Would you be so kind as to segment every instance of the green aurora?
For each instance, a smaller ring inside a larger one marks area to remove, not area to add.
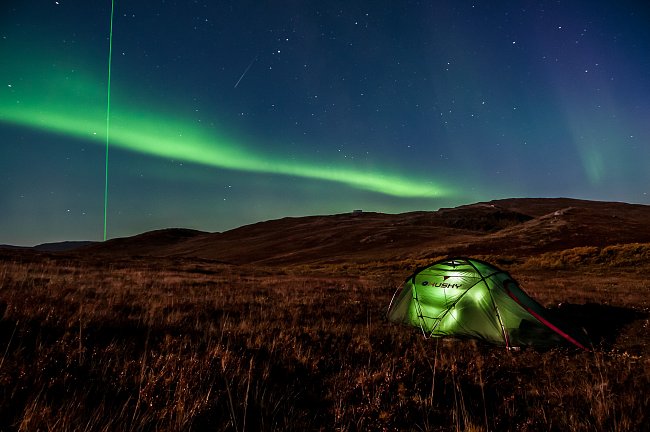
[[[181,121],[172,116],[154,112],[150,109],[136,109],[128,110],[119,105],[111,107],[110,130],[110,146],[161,158],[165,158],[206,165],[217,168],[251,172],[293,176],[341,183],[354,188],[405,198],[424,197],[440,197],[452,195],[451,189],[429,180],[402,175],[382,169],[367,170],[333,163],[321,164],[295,160],[253,151],[189,120]],[[105,145],[106,121],[104,86],[75,71],[52,77],[35,76],[29,78],[30,89],[22,88],[19,83],[8,88],[10,96],[0,99],[0,121],[88,140],[98,145]]]

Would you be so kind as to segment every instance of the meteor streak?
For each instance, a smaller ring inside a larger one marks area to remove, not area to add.
[[[251,61],[242,74],[237,81],[234,86],[234,88],[237,88],[239,84],[244,77],[252,66],[255,61],[257,60],[257,56],[255,56]]]

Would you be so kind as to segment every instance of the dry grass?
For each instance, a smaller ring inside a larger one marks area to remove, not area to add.
[[[529,268],[562,269],[572,269],[578,266],[591,265],[604,265],[610,267],[623,267],[638,266],[645,267],[646,263],[650,261],[650,243],[633,243],[629,244],[613,245],[605,247],[580,247],[569,249],[563,251],[543,254],[539,256],[531,257],[526,261],[525,266]]]
[[[547,306],[570,302],[585,315],[591,310],[579,307],[587,303],[600,304],[600,312],[618,317],[609,323],[614,331],[601,331],[595,351],[590,353],[561,348],[540,352],[533,350],[514,352],[473,342],[425,339],[415,330],[388,323],[383,316],[394,289],[408,274],[385,267],[335,267],[268,269],[233,267],[205,262],[144,260],[103,262],[46,257],[3,258],[0,268],[0,430],[135,430],[301,430],[526,431],[549,430],[648,430],[650,406],[650,359],[647,345],[649,285],[638,272],[619,270],[612,276],[603,266],[584,274],[552,271],[542,275],[523,265],[512,271],[527,291]],[[611,316],[585,317],[595,322]]]

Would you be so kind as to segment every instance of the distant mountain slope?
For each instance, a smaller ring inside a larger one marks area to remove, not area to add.
[[[64,241],[60,242],[43,243],[32,247],[26,246],[17,246],[0,244],[0,249],[8,250],[25,251],[35,250],[41,252],[64,252],[71,251],[89,246],[97,242],[89,241]]]
[[[176,229],[154,231],[132,237],[112,240],[83,249],[83,253],[107,254],[120,256],[139,255],[193,257],[235,263],[283,264],[317,262],[373,261],[414,257],[418,258],[450,254],[473,255],[480,254],[527,255],[579,246],[602,246],[612,244],[636,242],[650,242],[650,206],[568,199],[525,199],[498,200],[429,212],[415,212],[399,214],[366,213],[288,218],[256,223],[220,233],[205,233],[200,231]]]
[[[96,243],[92,241],[62,241],[64,242],[45,243],[34,246],[33,249],[44,252],[61,252],[70,251],[81,248],[89,246]]]
[[[176,228],[170,228],[147,232],[137,235],[129,237],[111,239],[101,243],[97,243],[81,249],[79,253],[89,254],[93,253],[138,256],[165,256],[169,255],[166,250],[193,238],[208,235],[208,233],[196,230]]]
[[[513,199],[493,201],[488,204],[532,216],[530,220],[475,239],[460,248],[469,252],[511,255],[539,253],[581,246],[603,246],[615,244],[650,241],[650,206],[619,203],[563,199]],[[459,253],[459,248],[452,248],[449,252]]]

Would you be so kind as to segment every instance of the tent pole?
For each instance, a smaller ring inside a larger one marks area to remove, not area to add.
[[[481,281],[485,284],[497,317],[499,324],[500,325],[506,346],[506,349],[509,350],[512,348],[509,341],[509,336],[506,330],[504,325],[497,305],[492,295],[490,287],[482,273],[478,269],[471,261],[472,260],[467,259],[467,263],[470,264],[481,277]],[[493,275],[500,273],[498,272],[490,274],[490,277],[495,276]]]

